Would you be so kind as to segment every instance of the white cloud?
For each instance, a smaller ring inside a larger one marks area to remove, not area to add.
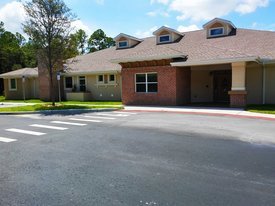
[[[140,30],[135,33],[136,36],[140,38],[142,38],[149,37],[153,35],[152,33],[158,29],[158,28],[159,27],[155,26],[146,31],[142,31]]]
[[[94,30],[95,32],[95,28],[91,29],[93,28],[91,28],[80,20],[78,20],[73,22],[72,23],[72,27],[74,28],[73,32],[75,32],[80,29],[84,30],[85,31],[87,35],[91,35],[93,32]]]
[[[170,0],[150,0],[151,5],[152,4],[157,3],[165,4],[165,5],[169,3]]]
[[[178,20],[186,20],[190,19],[194,22],[198,22],[204,20],[209,20],[215,17],[221,17],[226,15],[234,11],[241,14],[245,14],[253,12],[259,7],[265,7],[269,4],[269,0],[222,0],[224,1],[216,0],[197,0],[187,1],[177,0],[173,0],[169,6],[169,11],[176,11],[182,14],[177,17]]]
[[[22,24],[26,18],[25,12],[23,7],[22,3],[16,1],[12,1],[12,2],[6,4],[1,8],[0,9],[0,21],[3,21],[5,25],[5,29],[14,33],[17,32],[23,33],[22,32]]]
[[[197,25],[193,24],[194,25],[184,26],[182,25],[177,28],[177,30],[181,32],[185,32],[199,30],[200,29]]]
[[[147,16],[153,17],[160,16],[165,17],[169,17],[169,13],[168,12],[160,11],[156,10],[158,11],[152,11],[147,13]]]

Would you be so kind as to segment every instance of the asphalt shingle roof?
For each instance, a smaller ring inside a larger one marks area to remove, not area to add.
[[[29,77],[38,77],[38,68],[22,68],[24,69],[20,69],[5,73],[0,75],[0,78],[22,78],[22,76]]]

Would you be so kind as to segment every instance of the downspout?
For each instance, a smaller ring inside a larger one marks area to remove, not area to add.
[[[263,94],[262,97],[262,104],[266,104],[266,65],[264,61],[263,60],[262,66],[263,64],[263,75],[262,84],[263,82],[262,89]]]

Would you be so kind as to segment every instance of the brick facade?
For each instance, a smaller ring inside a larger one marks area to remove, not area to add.
[[[123,104],[128,105],[178,105],[190,102],[190,68],[186,69],[178,68],[170,66],[146,66],[148,67],[126,68],[122,68],[122,98]],[[150,72],[157,72],[158,76],[158,93],[135,93],[135,73],[148,73]]]
[[[247,92],[245,91],[231,91],[229,92],[230,98],[230,106],[233,107],[245,107],[247,103]]]

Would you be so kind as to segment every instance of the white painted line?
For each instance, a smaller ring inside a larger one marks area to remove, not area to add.
[[[44,128],[48,129],[59,130],[67,130],[68,128],[63,127],[59,127],[47,125],[33,124],[29,126],[33,127]]]
[[[22,115],[16,115],[14,116],[24,118],[37,119],[43,119],[37,115],[33,114],[24,114]]]
[[[13,139],[2,137],[0,137],[0,142],[8,143],[11,142],[17,141],[17,139]]]
[[[136,115],[138,113],[126,112],[120,111],[122,112],[118,111],[114,111],[113,113],[119,114],[123,114]]]
[[[85,119],[71,118],[70,119],[70,120],[77,121],[90,122],[94,122],[99,123],[103,121],[97,120]]]
[[[108,117],[94,116],[90,116],[86,115],[82,117],[91,118],[100,119],[109,120],[113,120],[117,119],[112,117]]]
[[[128,115],[124,114],[126,115],[122,114],[110,114],[102,113],[98,113],[95,115],[104,116],[117,117],[125,117],[130,116]]]
[[[51,123],[60,124],[70,125],[79,126],[84,126],[88,124],[78,123],[71,122],[57,121],[51,121]]]
[[[45,135],[46,133],[37,132],[28,130],[24,130],[12,128],[10,129],[6,129],[6,131],[20,133],[32,135],[37,136]]]

